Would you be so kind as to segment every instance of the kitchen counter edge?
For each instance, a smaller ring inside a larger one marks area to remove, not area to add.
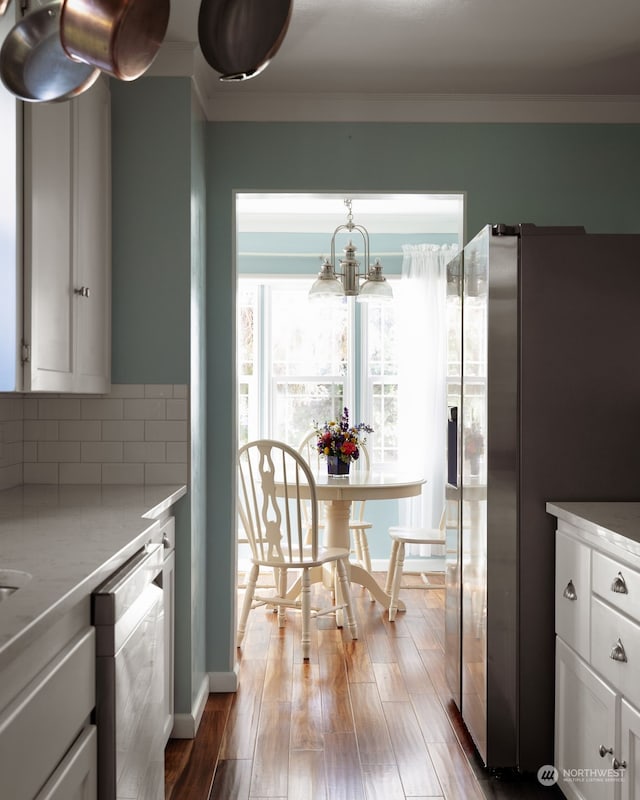
[[[621,549],[629,554],[629,558],[640,563],[640,502],[598,502],[586,501],[574,502],[548,501],[545,510],[560,521],[578,528],[581,536],[591,544],[613,554]]]
[[[158,522],[187,492],[187,485],[143,486],[44,486],[20,486],[0,492],[0,569],[16,569],[28,572],[33,576],[26,585],[0,603],[0,671],[79,602],[87,602],[92,592],[149,541]],[[61,541],[67,548],[71,548],[75,558],[61,558]]]

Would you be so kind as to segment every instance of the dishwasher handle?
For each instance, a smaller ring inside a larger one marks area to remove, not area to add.
[[[162,571],[163,557],[162,545],[150,543],[138,552],[93,593],[93,624],[97,626],[104,625],[115,625],[120,618],[126,614],[144,592],[147,586],[153,583]]]

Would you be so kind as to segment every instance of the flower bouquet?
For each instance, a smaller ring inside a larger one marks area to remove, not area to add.
[[[373,432],[373,428],[363,422],[356,425],[349,425],[349,409],[345,407],[339,421],[332,421],[326,422],[321,426],[314,420],[314,427],[317,437],[317,447],[319,454],[327,458],[328,474],[348,475],[350,463],[358,459],[360,455],[360,445],[366,442],[366,438],[363,434]]]

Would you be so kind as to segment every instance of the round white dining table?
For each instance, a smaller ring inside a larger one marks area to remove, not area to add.
[[[364,471],[354,470],[349,476],[343,477],[328,476],[326,472],[315,474],[317,499],[326,503],[326,527],[324,545],[328,547],[338,547],[350,549],[350,539],[349,522],[351,503],[356,500],[397,499],[406,498],[419,495],[426,480],[393,471]],[[351,563],[349,567],[351,583],[359,584],[368,590],[372,598],[380,602],[385,609],[389,608],[391,598],[378,583],[372,574],[358,564]]]

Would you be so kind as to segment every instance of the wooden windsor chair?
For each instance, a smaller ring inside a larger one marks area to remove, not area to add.
[[[344,609],[351,638],[358,638],[347,572],[348,550],[341,548],[323,548],[318,543],[318,505],[315,482],[311,469],[300,453],[284,443],[273,440],[257,440],[241,447],[238,454],[238,474],[239,513],[251,550],[251,564],[238,628],[237,645],[241,646],[250,610],[259,605],[271,605],[277,610],[279,627],[285,626],[285,608],[296,608],[302,612],[302,653],[304,661],[310,657],[310,619]],[[341,590],[333,595],[344,600],[337,605],[332,598],[328,606],[321,608],[311,606],[311,572],[335,563],[336,580]],[[256,594],[256,585],[262,567],[274,571],[277,578],[275,594]],[[300,598],[287,598],[288,571],[302,571]]]

